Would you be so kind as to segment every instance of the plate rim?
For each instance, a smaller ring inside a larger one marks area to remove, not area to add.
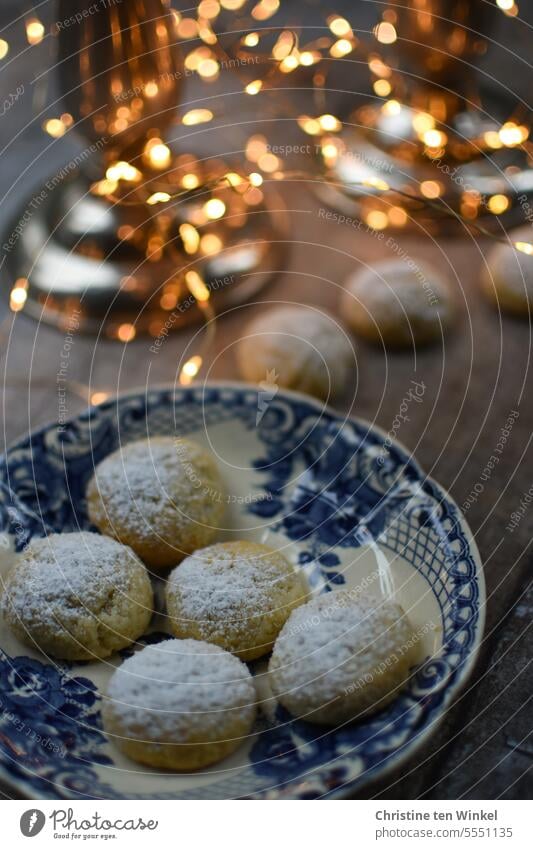
[[[395,771],[415,754],[435,734],[451,708],[463,691],[478,661],[486,626],[486,583],[483,563],[475,537],[462,510],[446,488],[424,470],[410,449],[401,441],[387,433],[381,426],[353,413],[351,407],[349,413],[344,413],[312,396],[296,390],[279,387],[276,398],[284,397],[306,403],[317,410],[345,423],[354,422],[381,436],[385,440],[389,441],[403,453],[421,474],[436,490],[441,498],[454,507],[462,530],[467,540],[476,569],[475,576],[479,594],[478,611],[478,620],[475,643],[456,679],[444,692],[440,713],[422,732],[408,742],[396,756],[390,759],[375,774],[371,774],[360,788],[360,792]],[[98,404],[90,404],[77,414],[69,417],[63,422],[52,419],[11,442],[0,455],[0,463],[4,461],[12,450],[18,448],[54,427],[66,427],[95,410],[111,409],[121,401],[138,397],[145,397],[152,392],[170,392],[176,394],[213,388],[239,389],[258,392],[258,385],[246,381],[219,379],[194,383],[187,386],[166,382],[156,383],[149,387],[132,389],[117,393]],[[0,774],[5,790],[13,790],[18,796],[28,800],[57,799],[63,801],[61,797],[35,795],[31,782],[23,778],[15,780],[8,771],[4,761],[0,759]],[[318,799],[348,799],[360,777],[356,776],[341,786],[321,795]],[[260,791],[247,797],[266,800]],[[71,796],[66,799],[76,801],[76,796]],[[299,801],[298,797],[292,797],[294,801]],[[51,788],[56,786],[50,781]]]

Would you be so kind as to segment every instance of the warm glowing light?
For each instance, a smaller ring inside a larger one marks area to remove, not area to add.
[[[202,358],[197,355],[187,361],[182,368],[180,375],[180,383],[183,385],[189,385],[197,375],[202,365]]]
[[[265,136],[261,135],[254,135],[249,138],[246,145],[246,156],[249,161],[257,162],[260,157],[268,151],[268,145]]]
[[[10,307],[13,312],[17,312],[23,309],[27,299],[27,291],[28,281],[24,278],[20,278],[15,284],[10,293]]]
[[[133,324],[125,323],[120,325],[117,331],[117,336],[120,341],[127,343],[131,341],[135,338],[136,334],[136,330]]]
[[[328,25],[332,33],[338,37],[342,37],[344,36],[351,35],[352,31],[349,22],[344,18],[336,16],[328,19]]]
[[[428,180],[424,181],[420,184],[420,191],[426,198],[430,199],[434,199],[439,197],[442,191],[442,187],[440,183],[432,180]]]
[[[31,17],[26,22],[26,34],[29,45],[34,45],[40,43],[44,37],[45,31],[44,25],[35,17]]]
[[[300,54],[299,59],[300,65],[305,66],[310,66],[319,61],[321,57],[319,53],[310,51],[304,51]]]
[[[496,215],[500,214],[507,210],[510,204],[509,199],[505,195],[497,194],[490,197],[487,204],[490,212]]]
[[[393,44],[397,39],[397,35],[396,30],[393,24],[385,21],[383,21],[376,26],[374,30],[375,36],[380,43],[385,44]]]
[[[435,129],[425,131],[423,134],[423,140],[425,145],[430,148],[439,148],[443,146],[446,141],[446,137],[444,133]]]
[[[339,58],[343,56],[348,55],[353,49],[353,43],[346,39],[339,39],[331,46],[330,50],[330,54],[335,58]]]
[[[499,8],[505,11],[509,10],[513,7],[514,3],[514,0],[496,0],[496,2]]]
[[[254,32],[253,33],[249,33],[244,37],[243,41],[244,45],[250,47],[254,47],[258,45],[259,41],[259,37],[258,33]]]
[[[319,121],[304,115],[297,119],[299,127],[305,132],[310,135],[318,135],[321,131],[321,127]]]
[[[200,244],[200,236],[196,228],[192,224],[185,222],[179,226],[179,231],[186,253],[193,254],[197,252]]]
[[[104,391],[98,392],[93,392],[90,398],[91,404],[97,405],[102,403],[106,401],[110,394]]]
[[[385,79],[379,79],[374,82],[373,87],[375,93],[379,96],[384,97],[388,96],[391,92],[392,88],[390,83]]]
[[[388,183],[382,179],[377,177],[371,177],[363,181],[364,185],[375,188],[381,191],[387,191],[391,188]]]
[[[278,11],[280,4],[279,0],[260,0],[260,2],[252,9],[251,14],[254,19],[259,21],[263,21],[268,19]]]
[[[9,50],[9,45],[7,41],[3,39],[0,39],[0,60],[4,58],[7,54]]]
[[[261,80],[256,80],[249,83],[245,86],[245,90],[247,94],[251,95],[255,95],[261,91],[263,84]]]
[[[58,138],[64,135],[66,131],[66,128],[63,122],[59,119],[50,119],[45,121],[43,125],[43,129],[51,136],[54,138]]]
[[[218,198],[212,198],[206,202],[203,208],[205,213],[209,219],[214,220],[221,218],[224,214],[226,210],[226,207],[223,201]]]
[[[332,164],[331,160],[335,160],[337,157],[339,152],[337,146],[332,142],[324,142],[321,146],[321,150],[323,157],[327,160],[329,164]]]
[[[151,205],[155,205],[161,203],[166,203],[171,199],[171,195],[166,192],[159,191],[152,194],[147,200],[147,204]]]
[[[280,166],[280,160],[274,154],[270,153],[265,153],[259,157],[258,162],[259,167],[264,171],[268,173],[272,173],[278,170]]]
[[[118,161],[107,168],[106,173],[106,179],[113,181],[117,181],[122,180],[128,182],[136,182],[142,179],[142,173],[136,168],[126,161]]]
[[[423,112],[417,112],[412,119],[412,124],[416,133],[421,137],[429,130],[435,129],[435,119],[429,113]]]
[[[144,152],[146,158],[151,166],[157,169],[163,169],[168,167],[171,161],[171,152],[168,146],[162,142],[162,140],[158,138],[150,139],[145,147]]]
[[[391,116],[395,116],[400,114],[402,107],[398,100],[392,99],[383,104],[381,108],[382,112],[387,115]]]
[[[339,131],[342,127],[342,125],[338,118],[330,114],[323,114],[318,119],[321,129],[327,132]]]
[[[374,210],[369,212],[366,216],[365,220],[367,225],[372,229],[377,230],[381,230],[386,228],[388,224],[388,217],[386,213],[378,210]]]
[[[528,255],[533,255],[533,244],[519,241],[514,243],[514,247],[519,251],[524,253]]]
[[[148,98],[152,98],[156,97],[159,91],[159,87],[155,81],[150,81],[145,84],[144,89],[144,93]]]
[[[218,75],[219,71],[219,65],[217,61],[211,58],[201,60],[196,70],[201,77],[208,79],[214,78]]]
[[[229,172],[224,175],[224,179],[234,188],[235,188],[242,184],[243,180],[241,176],[234,172]]]
[[[281,62],[279,67],[282,73],[289,73],[294,70],[299,66],[299,61],[296,55],[291,54],[284,58]]]
[[[210,292],[202,278],[195,270],[188,270],[185,275],[185,280],[189,290],[198,302],[204,302],[208,300],[210,296]]]
[[[244,4],[247,0],[219,0],[221,7],[227,10],[234,11],[240,9]]]
[[[200,244],[200,249],[203,254],[207,255],[211,255],[219,253],[223,246],[222,240],[215,234],[210,234],[208,233],[201,237]]]
[[[512,147],[520,144],[528,138],[529,130],[526,126],[519,126],[510,121],[504,124],[499,131],[499,137],[503,145],[507,147]]]
[[[389,208],[388,213],[389,223],[396,227],[400,227],[404,226],[407,222],[408,218],[407,213],[403,207],[395,206]]]
[[[391,69],[384,63],[380,57],[376,56],[372,56],[368,61],[368,65],[371,72],[377,76],[382,77],[391,77]]]
[[[106,196],[113,195],[118,187],[118,182],[114,180],[105,179],[94,183],[91,186],[91,191],[92,193],[102,197]]]
[[[220,6],[217,0],[201,0],[198,6],[197,11],[199,17],[209,19],[215,18],[220,12]]]
[[[263,184],[263,179],[262,175],[256,172],[252,172],[249,176],[249,181],[252,186],[257,188]]]
[[[191,126],[211,121],[213,118],[213,113],[207,109],[193,109],[184,114],[182,118],[182,123],[187,126]]]
[[[191,39],[195,37],[198,33],[198,25],[197,21],[191,18],[183,18],[178,22],[177,27],[177,31],[179,36],[183,39]]]
[[[503,143],[498,132],[496,131],[486,131],[483,137],[485,142],[487,146],[493,149],[499,149],[503,147]]]
[[[200,182],[199,178],[196,174],[192,173],[188,173],[183,176],[181,180],[181,183],[184,188],[188,190],[192,190],[198,187]]]

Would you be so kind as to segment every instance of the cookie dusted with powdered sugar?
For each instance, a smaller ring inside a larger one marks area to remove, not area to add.
[[[258,543],[238,541],[214,545],[197,552],[185,560],[171,573],[167,587],[167,609],[173,632],[177,637],[204,640],[220,646],[246,660],[252,660],[269,652],[280,630],[294,608],[308,599],[308,586],[302,572],[297,572],[281,553]]]
[[[124,662],[115,672],[110,680],[102,712],[105,730],[116,745],[133,760],[155,767],[178,770],[198,769],[220,761],[236,749],[250,734],[256,711],[256,696],[252,677],[246,666],[238,658],[214,645],[194,640],[176,640],[172,639],[145,648]]]
[[[533,228],[529,224],[507,232],[508,244],[499,243],[494,244],[488,252],[481,276],[482,286],[487,296],[500,308],[504,311],[528,317],[533,309],[533,256],[515,247],[514,243],[525,245],[531,244],[533,236]]]
[[[273,693],[281,704],[295,716],[320,724],[336,725],[360,718],[385,706],[407,682],[417,655],[417,642],[412,626],[400,605],[386,599],[356,594],[349,590],[321,595],[293,612],[277,639],[269,665],[269,677]]]
[[[342,316],[357,333],[372,342],[401,347],[428,343],[441,337],[446,329],[451,326],[455,310],[450,288],[440,273],[424,263],[412,261],[408,263],[398,259],[376,262],[372,267],[361,268],[348,278],[341,299],[340,310]]]
[[[176,439],[169,437],[157,437],[130,443],[107,457],[97,466],[87,491],[88,510],[91,521],[103,532],[130,546],[152,570],[161,570],[174,565],[197,548],[205,546],[211,541],[224,514],[224,488],[216,463],[199,445],[187,439]]]
[[[356,357],[353,344],[337,319],[326,312],[312,307],[288,304],[268,309],[248,325],[237,347],[237,359],[242,378],[254,383],[262,383],[266,380],[273,384],[311,394],[321,399],[342,394],[356,372]]]
[[[131,549],[108,537],[93,533],[82,532],[54,535],[34,540],[18,558],[6,579],[1,605],[4,618],[18,638],[28,646],[41,649],[45,654],[68,660],[92,660],[103,658],[128,645],[142,635],[148,626],[153,610],[153,596],[150,581],[145,567]]]

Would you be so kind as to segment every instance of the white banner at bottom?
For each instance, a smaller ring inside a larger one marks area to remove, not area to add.
[[[309,849],[329,849],[334,845],[366,849],[371,844],[380,847],[448,847],[500,846],[525,848],[533,845],[527,802],[459,801],[433,801],[429,802],[349,800],[326,808],[317,802],[270,802],[248,801],[232,802],[210,801],[137,801],[4,801],[2,811],[2,844],[8,848],[31,844],[36,849],[68,843],[150,848],[191,846],[195,848],[272,849],[293,845]]]

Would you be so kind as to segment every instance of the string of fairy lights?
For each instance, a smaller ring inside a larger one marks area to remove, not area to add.
[[[239,77],[241,69],[264,66],[267,70],[261,79],[242,78],[242,92],[251,97],[276,86],[279,76],[309,68],[316,104],[323,104],[331,60],[344,61],[354,54],[367,65],[374,94],[383,100],[380,109],[385,116],[397,114],[402,108],[401,76],[384,59],[379,47],[393,44],[398,40],[395,11],[386,8],[372,32],[369,44],[358,37],[347,19],[336,13],[327,14],[321,34],[306,42],[296,29],[276,25],[275,18],[281,7],[280,0],[201,0],[194,12],[180,13],[170,7],[176,37],[182,43],[184,68],[207,84],[216,81],[226,66],[232,68]],[[223,246],[219,235],[201,231],[204,223],[223,219],[228,209],[223,192],[230,190],[249,206],[261,202],[263,181],[297,179],[296,173],[285,170],[281,159],[272,152],[266,135],[254,133],[247,139],[244,152],[248,168],[242,175],[230,170],[216,175],[210,186],[210,197],[205,197],[206,184],[195,157],[185,153],[176,157],[169,146],[155,133],[147,139],[139,164],[121,160],[108,164],[104,175],[91,186],[91,192],[113,203],[143,205],[151,209],[156,219],[165,206],[197,191],[202,192],[190,218],[178,226],[182,244],[186,255],[203,257],[218,253]],[[316,115],[302,114],[294,116],[298,127],[305,134],[317,138],[325,167],[332,166],[342,149],[343,120],[335,114],[318,110]],[[499,239],[476,222],[480,202],[475,192],[465,192],[459,213],[438,202],[443,188],[437,179],[421,181],[417,188],[417,200],[459,220],[490,238]],[[428,112],[412,110],[412,127],[429,162],[446,156],[449,139],[435,116]],[[524,122],[511,117],[499,127],[484,131],[476,143],[481,151],[529,146],[530,127]],[[203,347],[212,344],[216,316],[210,300],[210,291],[198,270],[189,269],[182,280],[203,313],[207,330]],[[409,220],[404,206],[391,204],[387,210],[372,209],[363,215],[366,225],[375,230],[403,226]],[[244,31],[228,54],[216,29],[217,18],[227,12],[239,12],[239,27]],[[57,140],[74,127],[73,116],[66,112],[43,121],[43,131]],[[185,128],[208,123],[216,119],[216,111],[205,107],[188,109],[178,119]],[[39,44],[50,34],[35,13],[24,20],[27,43],[33,47]],[[180,370],[180,383],[188,384],[198,375],[204,361],[204,350],[188,359]],[[19,278],[10,291],[10,307],[14,314],[24,309],[29,281]],[[373,176],[360,184],[379,194],[403,195],[384,180]],[[498,192],[486,200],[486,209],[495,216],[504,213],[510,204],[506,195]],[[149,257],[156,262],[167,242],[157,232],[146,245]],[[130,106],[118,106],[113,131],[119,134],[131,121]],[[519,10],[515,0],[496,0],[496,4],[506,16],[517,17]],[[123,324],[117,330],[117,339],[126,344],[137,335],[133,324]],[[161,306],[170,311],[176,306],[179,292],[166,289],[161,296]],[[158,93],[158,82],[146,81],[143,93],[148,98]],[[512,243],[517,250],[533,256],[533,244],[521,241]],[[10,44],[0,37],[0,61],[9,55]],[[299,172],[298,177],[316,180],[318,174]],[[117,234],[124,240],[133,235],[125,230]],[[243,14],[247,14],[250,26],[243,29]],[[149,180],[141,169],[143,164],[150,168]],[[103,400],[101,392],[91,400]]]

